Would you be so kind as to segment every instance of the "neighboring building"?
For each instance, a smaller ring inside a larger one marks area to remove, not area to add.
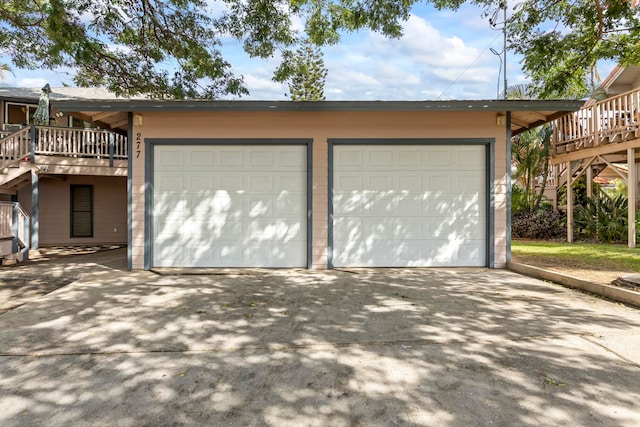
[[[56,104],[62,100],[115,98],[111,93],[99,89],[53,88],[51,95],[51,126],[30,127],[41,90],[33,89],[0,87],[0,167],[3,172],[0,176],[0,195],[5,215],[10,211],[8,202],[19,202],[23,211],[32,218],[40,219],[31,225],[33,229],[31,247],[58,245],[76,245],[118,243],[127,243],[127,133],[117,129],[110,131],[109,125],[100,121],[100,117],[73,116],[57,111]],[[8,255],[6,221],[1,221],[5,226],[1,233],[5,243],[0,245],[0,255]]]
[[[509,163],[508,129],[516,133],[577,109],[581,102],[565,101],[287,102],[249,101],[94,101],[57,102],[60,111],[89,118],[99,117],[113,129],[129,130],[129,265],[135,269],[159,267],[281,267],[323,268],[358,266],[472,266],[505,267],[509,257],[510,239],[508,213]]]
[[[551,162],[555,169],[555,188],[566,186],[568,180],[573,183],[582,176],[586,176],[588,194],[592,193],[591,184],[599,174],[618,175],[627,182],[629,206],[636,206],[638,199],[638,162],[640,143],[640,67],[636,66],[623,67],[617,66],[596,90],[594,97],[588,100],[580,110],[557,119],[553,123],[554,128]],[[629,222],[628,238],[630,247],[636,247],[636,232],[635,227],[636,209],[629,209]],[[568,241],[573,241],[573,204],[570,196],[567,207]]]

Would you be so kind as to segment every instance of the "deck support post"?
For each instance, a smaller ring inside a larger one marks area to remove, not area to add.
[[[573,201],[572,178],[571,161],[568,161],[566,167],[567,187],[566,194],[567,222],[567,242],[572,244],[574,240],[573,235]]]
[[[636,248],[636,213],[637,191],[638,181],[635,157],[635,148],[629,148],[627,151],[627,163],[628,169],[627,186],[628,192],[627,196],[628,200],[628,248]]]
[[[36,250],[39,248],[39,177],[35,170],[32,170],[31,174],[32,194],[31,221],[32,228],[31,231],[31,249]]]
[[[586,196],[589,198],[593,197],[593,169],[591,165],[588,165],[586,171]]]

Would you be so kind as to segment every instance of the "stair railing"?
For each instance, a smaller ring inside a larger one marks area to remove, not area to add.
[[[31,153],[31,128],[25,127],[0,139],[0,169],[6,168],[18,163],[24,159],[30,157]]]
[[[18,202],[0,202],[0,256],[16,255],[19,260],[28,259],[30,236],[30,218]],[[1,244],[4,242],[10,242],[10,245]]]

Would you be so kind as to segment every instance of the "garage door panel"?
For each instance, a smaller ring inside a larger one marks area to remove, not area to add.
[[[222,190],[219,191],[231,192],[235,192],[244,190],[244,175],[241,173],[233,173],[225,171],[218,174],[217,176],[213,176],[214,184],[213,188],[217,188]]]
[[[484,188],[485,184],[483,181],[478,179],[478,173],[464,172],[465,173],[460,172],[452,181],[452,186],[451,191],[455,193],[466,192],[474,192],[478,194],[484,192]]]
[[[363,200],[364,198],[362,194],[354,194],[351,192],[339,192],[335,191],[333,199],[334,199],[334,209],[339,206],[340,212],[343,214],[358,214],[362,212],[363,207]]]
[[[343,168],[347,170],[358,170],[363,164],[363,153],[360,149],[353,147],[355,148],[342,148],[338,151],[335,152],[335,163],[337,167],[341,169]]]
[[[396,212],[395,205],[395,198],[391,192],[382,193],[373,194],[365,197],[362,205],[363,213],[364,214],[376,216],[384,216],[392,214]]]
[[[463,167],[467,170],[484,171],[485,169],[485,158],[484,147],[480,150],[476,147],[470,149],[462,148],[458,150],[455,154],[456,159],[455,164],[458,167]]]
[[[156,159],[163,158],[164,163],[154,163],[153,266],[246,267],[305,267],[307,260],[307,245],[306,146],[211,146],[180,146],[184,156],[166,155],[178,151],[172,146],[155,146]]]
[[[393,152],[397,158],[397,163],[405,168],[405,170],[424,170],[424,159],[422,150],[412,149],[401,149]]]
[[[363,189],[363,181],[361,176],[354,173],[347,172],[337,176],[334,181],[336,183],[336,187],[342,192],[359,191]]]
[[[422,219],[422,229],[423,233],[422,238],[425,239],[443,239],[448,238],[452,231],[451,226],[451,219],[448,217],[433,216],[429,216]]]
[[[281,194],[285,193],[288,194],[292,194],[305,195],[307,191],[306,182],[299,179],[300,173],[298,172],[280,172],[278,178],[277,187]]]
[[[190,149],[186,151],[188,162],[187,160],[187,165],[196,168],[204,166],[208,168],[214,166],[216,162],[215,161],[214,154],[211,150],[201,149]]]
[[[355,146],[339,145],[334,148],[333,231],[333,265],[339,266],[440,266],[485,265],[486,240],[486,203],[485,146]]]
[[[388,191],[394,189],[394,180],[393,176],[386,174],[373,174],[368,176],[368,181],[365,185],[364,189],[368,190],[379,191]]]
[[[423,210],[426,215],[440,215],[449,216],[452,208],[452,194],[436,191],[426,191],[423,195]]]
[[[306,214],[306,204],[298,195],[281,194],[275,202],[275,215],[282,217],[291,216],[299,218]]]
[[[175,170],[177,164],[184,164],[184,150],[177,148],[174,149],[164,150],[154,160],[155,164],[167,170]]]
[[[260,242],[264,241],[284,243],[290,243],[294,241],[301,241],[305,239],[307,233],[302,234],[303,227],[300,222],[293,222],[275,219],[254,219],[246,222],[247,227],[244,236],[246,242]]]
[[[248,172],[245,178],[246,187],[245,190],[249,193],[254,193],[259,194],[268,193],[270,194],[274,192],[273,176],[269,174],[263,173]]]
[[[228,146],[230,147],[223,147],[217,150],[216,163],[216,167],[222,170],[243,170],[244,162],[244,151],[240,148],[234,147]]]
[[[448,173],[441,172],[443,173],[432,173],[424,175],[424,191],[430,191],[440,193],[449,193],[452,189],[452,182],[454,178]]]
[[[364,231],[366,226],[365,221],[359,219],[351,218],[347,218],[341,217],[335,219],[333,223],[333,228],[334,236],[340,236],[338,237],[350,241],[359,241],[364,235],[363,231]]]
[[[426,170],[432,171],[439,170],[450,170],[452,167],[452,155],[451,151],[447,148],[442,148],[440,149],[434,148],[429,150],[425,153],[426,161]]]
[[[209,189],[214,188],[214,181],[212,176],[207,172],[193,172],[186,176],[187,181],[187,185],[184,187],[189,191],[197,191],[201,189]]]
[[[422,194],[406,193],[408,194],[402,194],[395,197],[394,203],[397,208],[395,214],[402,216],[407,216],[411,217],[416,216],[421,216],[424,212],[423,206],[424,202]]]
[[[268,148],[264,148],[250,147],[245,150],[245,170],[257,170],[272,169],[274,166],[274,153],[273,149]]]
[[[282,147],[277,150],[276,165],[280,171],[306,171],[306,152],[299,150],[298,147]]]
[[[176,172],[172,173],[166,173],[157,180],[154,184],[155,189],[159,192],[178,191],[183,191],[185,188],[185,176]]]
[[[399,191],[416,192],[421,192],[423,189],[422,182],[422,178],[421,174],[415,173],[407,173],[403,174],[401,173],[395,176],[397,184],[394,189]]]

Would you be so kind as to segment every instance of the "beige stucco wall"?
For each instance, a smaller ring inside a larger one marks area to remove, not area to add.
[[[40,246],[63,245],[127,243],[127,177],[78,176],[69,175],[64,178],[41,176],[39,183],[39,221]],[[70,185],[93,185],[94,217],[93,231],[94,237],[90,238],[70,238]],[[18,194],[18,200],[26,211],[31,215],[31,185],[21,188]]]
[[[496,112],[275,112],[143,112],[141,126],[134,117],[132,157],[132,266],[135,270],[144,268],[144,242],[145,208],[144,204],[145,164],[145,138],[313,138],[313,184],[312,262],[314,268],[327,268],[328,219],[328,139],[335,138],[494,138],[496,142],[495,149],[495,267],[502,268],[506,266],[506,172],[505,127],[496,125]]]

